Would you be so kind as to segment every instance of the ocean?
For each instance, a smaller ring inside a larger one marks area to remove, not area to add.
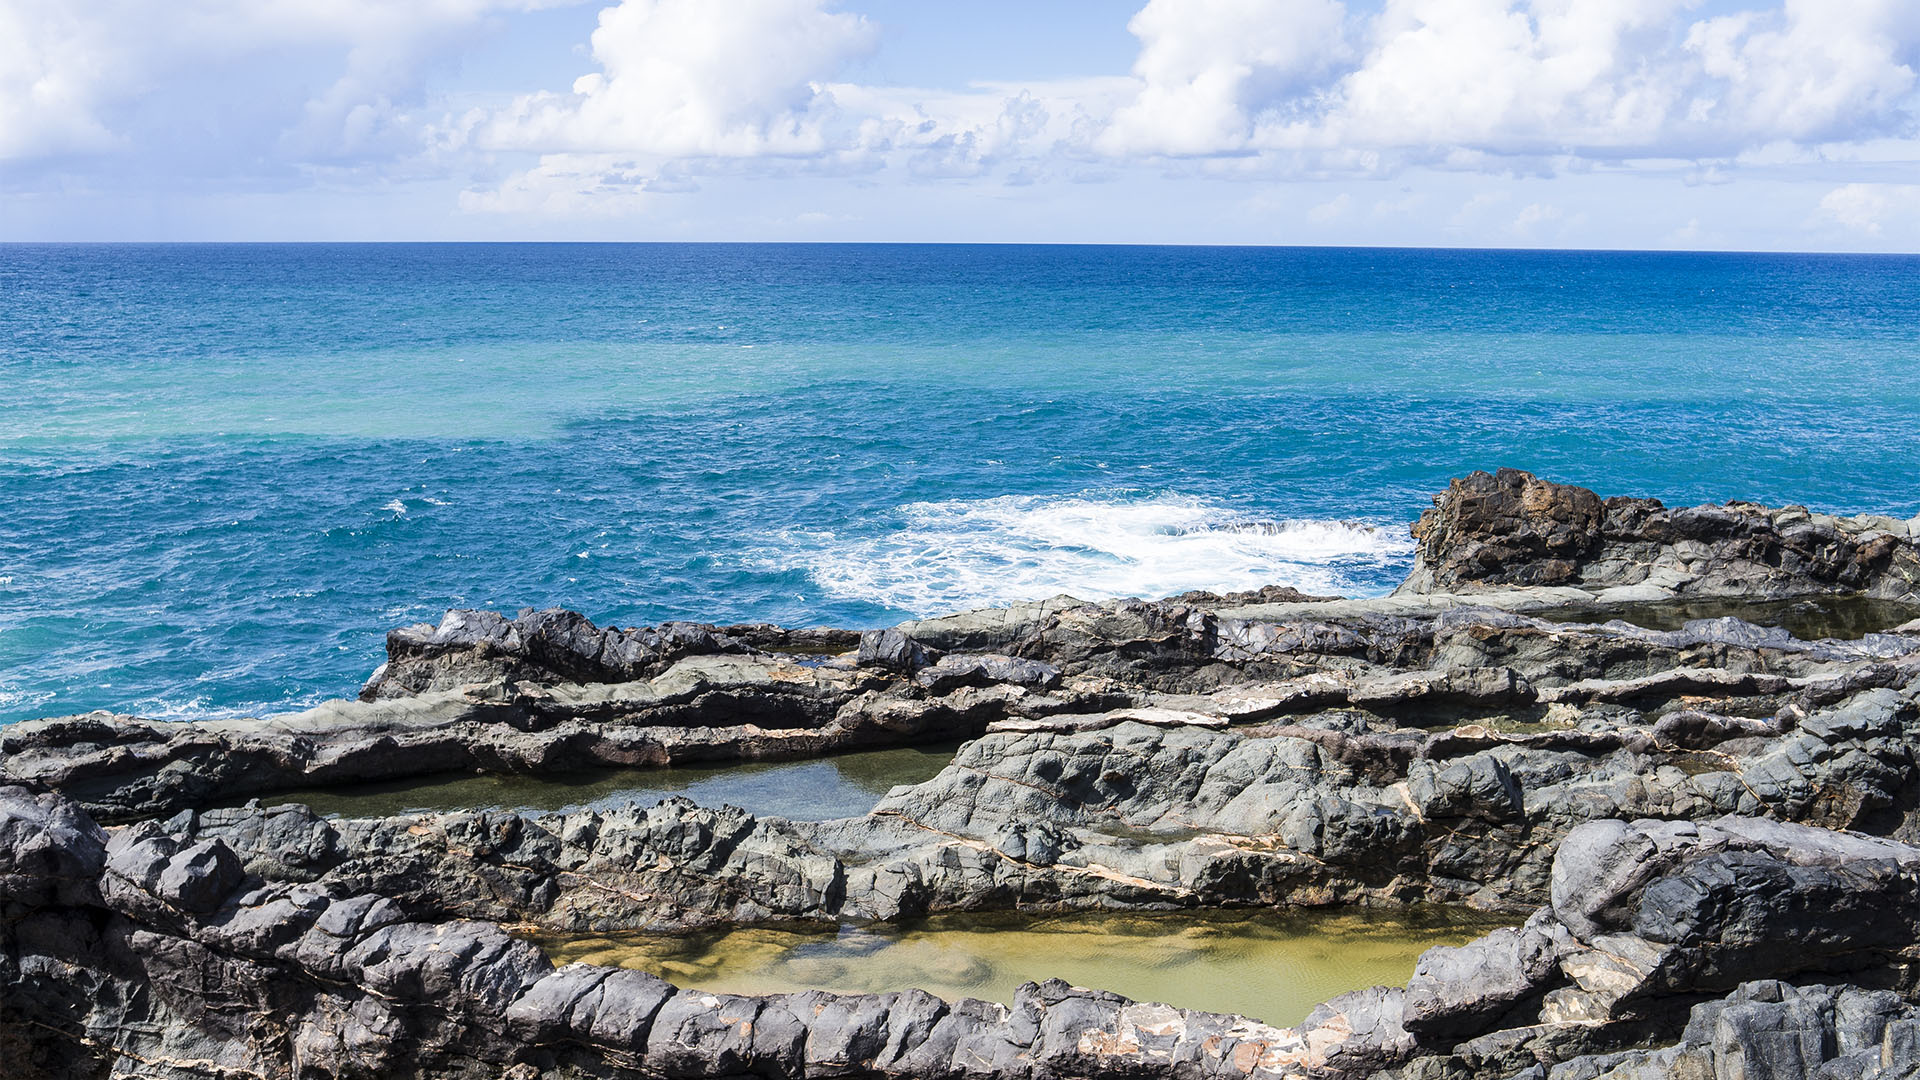
[[[1740,498],[1844,512],[1920,513],[1920,258],[1859,256],[1321,249],[863,245],[173,245],[0,247],[0,722],[102,708],[173,718],[277,712],[352,693],[383,656],[383,631],[458,607],[568,606],[622,626],[678,619],[872,627],[908,617],[1067,592],[1089,598],[1282,584],[1355,596],[1390,590],[1412,561],[1407,525],[1453,475],[1507,464],[1597,489],[1682,503]]]

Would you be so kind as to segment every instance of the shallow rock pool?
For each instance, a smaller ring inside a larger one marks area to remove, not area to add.
[[[498,774],[462,775],[284,793],[261,799],[267,806],[302,802],[324,816],[373,817],[412,813],[493,809],[539,812],[608,807],[634,801],[646,805],[672,795],[683,795],[702,805],[732,804],[757,815],[819,821],[866,814],[893,786],[920,783],[932,778],[952,759],[958,743],[861,752],[811,760],[599,770],[572,774],[537,776]]]
[[[1191,912],[1146,914],[978,915],[936,917],[915,925],[803,929],[758,926],[691,935],[622,934],[538,939],[555,963],[578,961],[646,970],[681,986],[723,993],[758,994],[820,989],[849,993],[894,991],[917,987],[949,999],[972,997],[1009,1003],[1020,983],[1050,978],[1186,1008],[1243,1014],[1277,1025],[1296,1025],[1317,1004],[1340,993],[1375,985],[1401,985],[1412,975],[1418,956],[1431,946],[1463,944],[1502,923],[1491,916],[1455,908],[1422,908],[1317,912]]]

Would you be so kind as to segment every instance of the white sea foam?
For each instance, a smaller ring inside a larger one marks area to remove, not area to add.
[[[404,514],[407,509],[406,504],[401,500],[396,498],[383,505],[380,509],[388,511],[397,514]]]
[[[825,593],[926,615],[1069,593],[1085,599],[1168,596],[1195,589],[1238,590],[1278,584],[1316,593],[1351,594],[1373,588],[1409,560],[1414,546],[1405,528],[1352,521],[1305,519],[1262,519],[1211,501],[1185,496],[1087,493],[1073,496],[1018,496],[910,504],[896,510],[899,527],[881,536],[844,540],[830,533],[789,533],[765,561],[805,569]]]
[[[28,691],[20,689],[17,684],[5,683],[0,685],[0,709],[30,709],[45,705],[53,701],[56,695],[48,691]]]
[[[137,699],[126,705],[127,711],[147,719],[167,721],[181,721],[255,719],[303,711],[317,706],[335,695],[312,693],[272,700],[216,704],[207,696],[195,695],[180,698],[153,696]]]

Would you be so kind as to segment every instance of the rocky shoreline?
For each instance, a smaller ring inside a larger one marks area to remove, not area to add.
[[[1417,1078],[1908,1075],[1920,1071],[1914,950],[1920,939],[1920,598],[1920,522],[1733,504],[1674,510],[1504,471],[1456,480],[1415,527],[1419,550],[1407,583],[1390,597],[1333,601],[1284,591],[1090,603],[1063,598],[864,632],[694,625],[605,629],[570,611],[464,612],[388,635],[388,659],[356,699],[266,719],[168,723],[97,713],[0,729],[0,1048],[31,1077],[1386,1076]],[[1291,1030],[1049,983],[1026,987],[1011,1006],[901,994],[717,996],[630,971],[549,963],[524,933],[668,931],[746,923],[899,921],[939,912],[1365,905],[1459,902],[1510,914],[1516,927],[1427,955],[1407,987],[1347,994]],[[302,806],[229,805],[255,795],[482,769],[544,776],[594,766],[773,760],[965,738],[955,760],[930,782],[894,789],[866,817],[803,823],[677,800],[608,810],[322,818]],[[1729,610],[1871,600],[1875,624],[1850,637],[1812,639],[1726,615],[1655,630],[1610,615],[1711,602]]]

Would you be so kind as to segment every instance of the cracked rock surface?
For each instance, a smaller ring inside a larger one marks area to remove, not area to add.
[[[1910,1076],[1920,1072],[1914,970],[1920,886],[1920,625],[1888,616],[1917,600],[1914,523],[1738,505],[1674,510],[1502,471],[1457,480],[1417,526],[1419,562],[1394,597],[1337,601],[1280,590],[1087,603],[1065,597],[858,633],[755,626],[600,627],[572,611],[460,612],[388,635],[388,659],[357,698],[282,717],[175,723],[96,713],[0,730],[0,1060],[25,1077],[1249,1077],[1391,1077],[1409,1080]],[[1513,924],[1464,947],[1430,950],[1407,985],[1344,994],[1291,1030],[1053,983],[1029,984],[1009,1006],[922,993],[723,995],[589,964],[554,968],[524,935],[903,919],[947,911],[1374,905],[1458,901],[1510,914]],[[231,805],[278,791],[480,769],[541,775],[593,767],[788,758],[967,738],[932,781],[894,789],[863,817],[802,823],[684,800],[547,814],[483,812],[324,819],[302,806]],[[1649,603],[1838,597],[1871,600],[1875,622],[1842,639],[1721,615],[1647,626],[1609,617]]]
[[[1808,1075],[1834,1061],[1850,1076],[1890,1075],[1915,1065],[1909,948],[1920,925],[1920,849],[1882,838],[1750,818],[1586,823],[1570,833],[1551,869],[1552,898],[1522,923],[1460,947],[1429,950],[1406,987],[1363,990],[1328,1001],[1296,1029],[1148,1003],[1056,982],[1025,985],[1010,1005],[901,993],[728,995],[676,987],[643,972],[549,963],[537,948],[490,921],[449,917],[430,895],[389,896],[342,877],[294,881],[244,857],[228,840],[154,822],[105,834],[70,803],[0,788],[0,873],[10,885],[6,951],[0,955],[0,1030],[12,1064],[28,1076],[497,1077],[1288,1077],[1581,1075],[1680,1076],[1757,1050]]]

